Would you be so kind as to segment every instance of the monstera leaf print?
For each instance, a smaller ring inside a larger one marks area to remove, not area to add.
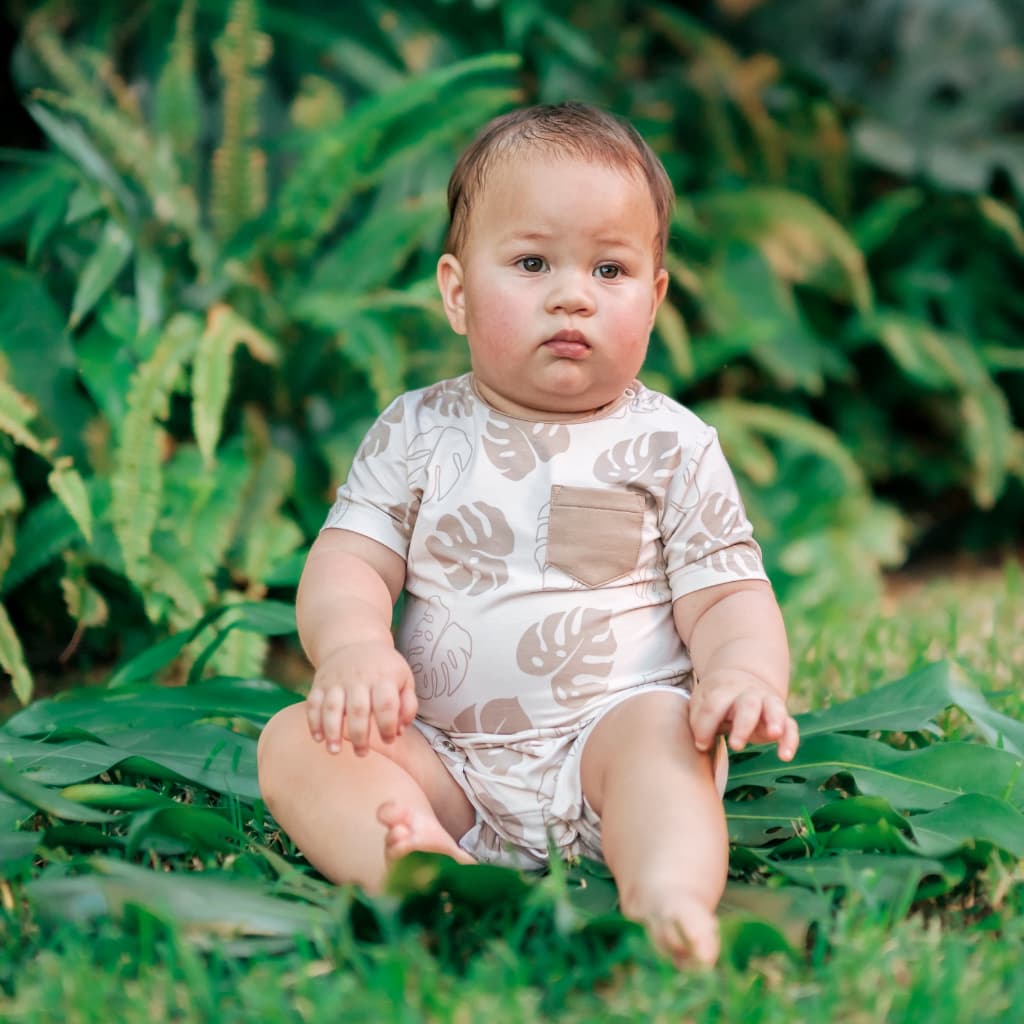
[[[576,709],[607,690],[617,644],[610,622],[611,612],[604,610],[578,607],[566,612],[556,612],[531,626],[522,636],[517,646],[517,663],[523,671],[533,675],[550,677],[554,699],[563,706]]]
[[[423,393],[422,402],[424,406],[446,417],[456,418],[472,415],[474,400],[467,382],[462,379],[442,381],[430,387]]]
[[[404,410],[401,400],[395,400],[378,419],[372,428],[365,436],[359,450],[357,457],[365,459],[379,454],[388,448],[391,438],[392,427],[403,420]]]
[[[539,572],[544,573],[547,563],[547,551],[551,504],[547,501],[540,509],[535,537],[536,544],[534,554],[534,559]]]
[[[446,426],[437,426],[414,437],[406,454],[410,479],[421,473],[424,477],[423,500],[436,500],[445,498],[459,480],[469,463],[473,452],[473,444],[466,432],[457,428]]]
[[[428,604],[410,637],[405,654],[416,680],[416,696],[422,700],[453,695],[465,680],[472,654],[472,638],[466,630],[452,620],[450,611],[437,596],[430,598]]]
[[[419,507],[419,501],[397,504],[386,507],[385,510],[394,522],[395,527],[401,536],[406,542],[410,540],[417,516]]]
[[[453,728],[459,732],[475,732],[496,735],[509,735],[532,729],[533,724],[517,698],[496,698],[480,706],[472,705],[458,714],[453,721]]]
[[[539,461],[546,462],[556,455],[568,450],[570,443],[570,432],[564,424],[524,423],[493,415],[488,418],[483,439],[484,450],[493,465],[507,478],[514,481],[522,480],[533,471]]]
[[[440,563],[451,585],[458,590],[464,590],[473,595],[500,588],[508,581],[508,569],[503,557],[511,554],[514,546],[513,532],[501,510],[479,500],[471,506],[462,505],[452,514],[446,514],[439,519],[436,532],[427,539],[426,546],[431,555]]]
[[[761,566],[759,549],[749,536],[744,511],[737,502],[725,494],[718,492],[709,495],[701,513],[701,522],[705,529],[688,536],[684,558],[687,563],[702,563],[709,568],[720,573],[757,573]]]
[[[664,488],[681,463],[682,453],[677,434],[669,431],[657,431],[621,441],[598,456],[594,466],[594,473],[598,480],[615,485],[640,484],[647,488]]]
[[[533,729],[533,724],[517,698],[497,698],[480,706],[472,705],[458,714],[453,721],[453,731],[461,733],[480,733],[501,737]],[[524,754],[505,742],[496,741],[493,745],[473,745],[471,756],[475,756],[486,769],[502,776],[523,760]]]
[[[629,405],[630,411],[637,414],[648,414],[656,412],[663,408],[665,404],[665,397],[660,393],[642,387],[634,396]]]

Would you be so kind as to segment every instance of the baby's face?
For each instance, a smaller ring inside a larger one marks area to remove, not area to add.
[[[576,159],[555,159],[541,154],[517,156],[492,170],[470,214],[468,236],[460,259],[446,253],[438,263],[438,280],[452,329],[467,336],[475,378],[482,395],[502,412],[528,417],[572,416],[595,410],[618,398],[640,369],[657,309],[667,289],[667,274],[654,257],[658,226],[653,200],[646,182],[619,169]]]

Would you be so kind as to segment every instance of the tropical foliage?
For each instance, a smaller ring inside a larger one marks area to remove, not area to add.
[[[227,940],[237,952],[286,948],[324,932],[344,900],[295,855],[261,807],[255,772],[255,737],[265,721],[297,696],[268,681],[219,678],[188,687],[162,688],[145,683],[70,692],[60,699],[39,701],[11,718],[0,731],[0,874],[20,882],[33,910],[44,919],[87,921],[140,909],[184,923],[200,941]],[[916,901],[967,889],[995,857],[1024,858],[1024,725],[996,711],[953,665],[938,662],[870,694],[800,718],[803,743],[794,762],[782,764],[769,749],[734,758],[726,801],[734,876],[723,907],[737,929],[747,917],[760,922],[740,946],[800,952],[811,928],[830,911],[829,893],[863,892],[898,915]],[[508,910],[524,900],[554,899],[563,929],[603,928],[615,914],[618,898],[606,869],[588,862],[552,874],[534,896],[534,884],[510,869],[458,867],[444,858],[421,856],[396,865],[390,894],[408,902],[457,897],[463,912]],[[943,742],[938,720],[948,707],[957,707],[983,742]],[[191,879],[165,874],[188,866],[220,869]],[[791,883],[785,890],[765,891],[764,878]],[[149,866],[137,866],[138,854],[146,853]]]
[[[187,0],[122,25],[114,2],[85,11],[30,5],[14,64],[43,148],[4,152],[0,223],[8,255],[0,264],[4,317],[0,518],[0,659],[23,699],[32,691],[30,664],[109,662],[191,626],[209,610],[286,591],[367,422],[397,391],[465,369],[465,353],[443,324],[431,279],[444,222],[443,186],[455,152],[484,119],[520,100],[578,96],[611,105],[633,119],[662,153],[680,193],[669,264],[674,282],[645,372],[649,382],[681,397],[717,426],[742,482],[777,587],[794,606],[867,594],[915,540],[972,520],[966,510],[1004,508],[1012,524],[1022,465],[1015,338],[1022,314],[1011,283],[1024,253],[1024,234],[1012,202],[908,166],[901,179],[861,138],[869,122],[759,49],[747,55],[726,41],[771,40],[773,3],[748,4],[749,18],[719,17],[718,33],[672,6],[627,3],[344,5],[337,12],[245,0],[210,6]],[[267,648],[262,636],[235,631],[211,659],[210,671],[258,673]]]

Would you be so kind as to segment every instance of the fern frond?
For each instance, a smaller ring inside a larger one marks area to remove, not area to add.
[[[167,521],[175,523],[175,539],[193,557],[199,569],[205,576],[213,577],[224,563],[226,555],[235,535],[236,523],[246,510],[246,503],[238,498],[244,491],[251,469],[240,439],[234,439],[220,451],[215,475],[204,470],[201,456],[195,446],[180,446],[165,472],[165,494],[164,511]]]
[[[150,358],[138,368],[131,381],[111,481],[112,495],[111,520],[123,555],[126,575],[145,593],[148,589],[151,540],[159,513],[162,485],[160,440],[162,432],[159,422],[168,415],[170,394],[176,379],[186,361],[192,356],[201,333],[201,324],[197,317],[179,313],[169,323]]]
[[[2,580],[9,566],[15,552],[15,526],[18,515],[24,505],[24,498],[14,474],[14,469],[9,457],[0,453],[0,580]]]
[[[13,692],[24,706],[31,698],[33,690],[33,680],[25,659],[23,650],[4,606],[0,603],[0,668],[11,676]]]
[[[1,513],[0,518],[0,580],[3,580],[6,572],[13,559],[15,548],[16,524],[16,516],[11,513]]]
[[[89,581],[84,560],[79,557],[72,556],[65,559],[65,572],[60,581],[60,586],[67,610],[79,629],[91,628],[106,625],[109,619],[109,607],[104,597]]]
[[[266,201],[266,155],[251,142],[259,133],[259,100],[262,84],[260,70],[270,57],[271,39],[259,31],[257,0],[234,0],[225,32],[215,44],[215,52],[223,83],[223,139],[213,154],[211,215],[218,235],[226,239],[265,208]]]
[[[6,434],[16,443],[44,456],[55,447],[56,441],[45,441],[38,437],[28,426],[37,414],[37,408],[31,400],[5,381],[0,378],[0,432]]]
[[[213,674],[244,678],[252,678],[262,675],[269,644],[267,636],[247,630],[235,628],[226,631],[208,663],[208,667]],[[252,599],[250,594],[232,590],[223,594],[221,599],[226,606],[235,605]]]
[[[195,188],[198,178],[198,147],[201,125],[201,96],[196,72],[195,49],[195,24],[196,0],[185,0],[179,11],[167,61],[160,75],[156,88],[155,109],[158,132],[170,139],[185,181]]]
[[[23,39],[48,71],[67,94],[77,96],[98,106],[103,103],[103,95],[93,74],[87,73],[74,58],[69,55],[54,23],[55,11],[51,8],[36,11],[26,22],[23,32]]]
[[[75,135],[76,126],[55,124],[53,115],[42,103],[81,119],[91,131],[85,143],[92,148],[93,139],[113,156],[115,163],[130,175],[147,195],[154,215],[159,221],[176,229],[187,239],[191,256],[201,275],[209,274],[214,263],[216,250],[212,238],[202,225],[199,204],[195,191],[183,181],[171,147],[151,137],[148,131],[108,104],[94,104],[77,95],[66,95],[48,91],[38,91],[35,96],[41,103],[28,104],[28,109],[51,136],[62,128],[69,140],[63,147],[67,151],[84,150],[83,141]],[[129,216],[137,216],[137,198],[126,190],[123,183],[109,169],[101,180],[110,187]],[[97,158],[86,156],[79,160],[88,159],[95,165]]]
[[[232,362],[235,347],[240,343],[244,343],[253,357],[265,363],[275,363],[279,356],[279,350],[275,343],[227,305],[217,303],[208,313],[206,328],[200,340],[193,364],[193,425],[196,438],[207,468],[213,464],[215,451],[220,437],[223,414],[230,390]]]
[[[263,582],[274,567],[287,557],[300,549],[304,541],[303,533],[294,520],[277,511],[269,517],[253,522],[245,534],[241,558],[241,572],[249,584],[246,592],[252,600],[264,597],[267,589]]]
[[[72,459],[68,456],[63,456],[54,461],[53,467],[47,479],[50,489],[72,517],[82,534],[90,544],[93,538],[92,521],[92,511],[88,493],[83,479],[73,467]]]
[[[92,518],[85,487],[69,456],[53,458],[57,443],[56,439],[42,439],[28,425],[37,413],[36,406],[25,396],[4,381],[0,379],[0,432],[6,434],[16,443],[28,448],[48,461],[52,467],[48,479],[50,488],[72,517],[85,537],[92,540]],[[6,480],[4,467],[9,465],[6,459],[0,459],[0,512],[5,511],[5,497],[10,497],[9,487],[16,487],[12,478]]]
[[[17,544],[12,558],[5,574],[0,577],[0,595],[5,594],[55,559],[79,538],[79,530],[60,502],[55,498],[34,505],[18,522]]]
[[[496,54],[468,60],[415,78],[390,92],[363,103],[333,126],[322,129],[301,159],[282,190],[278,206],[280,214],[276,233],[311,248],[333,228],[368,174],[375,171],[380,162],[380,145],[386,134],[403,118],[413,120],[418,112],[424,112],[413,136],[405,140],[403,159],[415,152],[419,141],[436,129],[434,111],[441,94],[461,86],[460,106],[488,106],[496,100],[493,91],[485,91],[486,102],[468,88],[476,76],[514,71],[519,65],[519,57],[508,54]],[[400,155],[389,150],[388,159],[399,159]],[[475,124],[483,120],[478,109]]]
[[[173,557],[155,553],[151,556],[149,566],[151,574],[150,587],[144,596],[147,614],[151,622],[165,622],[175,630],[191,628],[199,620],[215,597],[214,588],[203,576],[194,562],[183,556],[183,551],[177,550],[170,553]]]

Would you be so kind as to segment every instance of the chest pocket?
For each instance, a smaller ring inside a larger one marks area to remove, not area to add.
[[[612,490],[555,485],[551,489],[551,495],[546,564],[557,568],[590,587],[600,586],[634,571],[639,556],[646,496],[640,492],[629,490]]]

